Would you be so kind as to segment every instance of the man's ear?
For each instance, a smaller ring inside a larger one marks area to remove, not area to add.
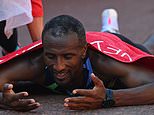
[[[88,45],[85,45],[82,50],[82,59],[84,59],[86,57],[87,53]]]

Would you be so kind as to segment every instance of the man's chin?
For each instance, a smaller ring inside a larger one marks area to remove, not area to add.
[[[70,89],[70,85],[69,82],[57,82],[57,84],[61,87],[65,89]]]
[[[65,87],[69,86],[70,82],[70,80],[68,79],[59,79],[55,78],[56,83],[61,86],[65,88]]]

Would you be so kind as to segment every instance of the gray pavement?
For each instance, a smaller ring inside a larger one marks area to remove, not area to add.
[[[154,33],[154,22],[153,24],[154,16],[154,0],[43,0],[44,4],[44,9],[45,17],[44,22],[46,22],[53,17],[62,14],[66,14],[71,15],[79,19],[84,25],[87,31],[100,31],[101,29],[101,14],[103,10],[103,9],[110,8],[114,8],[118,11],[119,15],[119,24],[121,33],[125,35],[133,41],[136,42],[142,43],[150,34]],[[28,33],[26,27],[21,27],[19,30],[19,39],[22,45],[24,45],[30,43],[30,38]]]
[[[4,111],[0,111],[0,114],[3,115],[36,115],[154,115],[154,107],[153,105],[139,106],[120,107],[119,107],[107,109],[90,110],[82,111],[72,111],[66,110],[63,106],[63,99],[67,96],[55,95],[42,95],[40,96],[32,96],[34,97],[38,100],[40,100],[40,102],[42,105],[41,107],[37,109],[30,112],[22,113],[24,112],[18,112],[6,110]]]
[[[119,21],[120,29],[121,33],[125,35],[133,41],[135,42],[142,43],[150,34],[154,33],[154,0],[43,0],[44,4],[45,15],[45,19],[44,22],[48,21],[50,18],[56,16],[60,14],[68,14],[73,16],[79,19],[84,25],[87,31],[100,31],[101,29],[101,13],[103,9],[110,8],[116,8],[119,14]],[[26,113],[12,111],[6,110],[0,110],[0,115],[24,115],[22,114],[29,115],[33,114],[40,115],[94,115],[92,114],[97,115],[97,114],[102,115],[154,115],[154,105],[135,106],[123,107],[119,107],[107,109],[92,110],[84,111],[69,111],[63,108],[63,99],[67,96],[44,94],[43,96],[41,92],[41,94],[33,95],[31,96],[35,98],[43,105],[41,107],[33,111]],[[20,28],[19,29],[19,40],[22,46],[29,44],[31,42],[30,37],[27,31],[26,27],[22,27]]]

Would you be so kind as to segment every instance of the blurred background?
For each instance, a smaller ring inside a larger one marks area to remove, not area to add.
[[[101,29],[101,14],[104,9],[109,8],[113,8],[117,10],[119,15],[119,20],[120,32],[135,42],[142,43],[150,34],[154,33],[154,0],[43,0],[44,10],[44,23],[45,23],[52,18],[58,15],[63,14],[67,14],[75,17],[81,21],[84,24],[86,31],[100,31]],[[19,40],[22,46],[26,45],[32,42],[31,41],[26,25],[18,29]]]

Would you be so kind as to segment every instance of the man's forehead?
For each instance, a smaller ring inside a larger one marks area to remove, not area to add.
[[[60,49],[58,50],[65,49],[76,49],[81,48],[81,45],[77,43],[78,44],[70,43],[67,44],[63,42],[59,42],[61,43],[50,43],[44,44],[44,48],[51,49]]]
[[[73,50],[77,50],[81,48],[81,45],[80,45],[78,40],[71,40],[73,39],[70,40],[66,39],[68,40],[64,40],[56,41],[52,40],[52,41],[44,43],[44,50],[51,52],[52,51],[53,52],[57,51],[55,52],[63,52],[64,50],[64,52],[68,51],[66,52]]]
[[[71,44],[59,43],[57,44],[46,44],[44,47],[44,51],[49,53],[64,54],[69,53],[67,52],[71,53],[69,52],[75,52],[73,53],[77,52],[76,53],[80,51],[81,50],[81,46],[78,44]]]
[[[78,38],[78,36],[76,32],[71,32],[73,31],[62,33],[62,32],[58,34],[57,32],[55,33],[50,32],[52,31],[47,31],[44,36],[45,38],[45,40],[60,39],[70,39],[74,38],[74,39]],[[48,39],[49,38],[51,39]]]
[[[78,46],[80,44],[79,39],[80,38],[78,38],[76,33],[72,33],[67,35],[55,37],[51,35],[49,35],[45,36],[44,41],[43,39],[43,43],[46,47],[46,45],[61,46],[66,46],[64,45],[73,46]]]

